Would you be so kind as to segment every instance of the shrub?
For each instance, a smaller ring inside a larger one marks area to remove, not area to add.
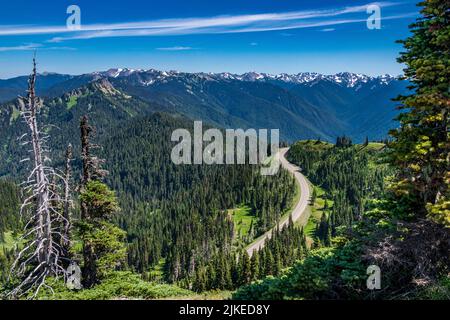
[[[54,293],[47,289],[40,294],[39,299],[46,300],[100,300],[123,299],[156,299],[179,296],[185,296],[193,294],[192,292],[172,285],[151,283],[143,281],[139,275],[128,271],[122,271],[120,272],[113,272],[108,275],[101,284],[95,286],[90,289],[86,289],[78,291],[71,291],[67,289],[62,281],[53,279],[51,285],[53,289]]]

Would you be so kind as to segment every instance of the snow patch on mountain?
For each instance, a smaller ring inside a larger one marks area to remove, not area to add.
[[[126,78],[131,76],[135,76],[134,81],[143,86],[148,86],[160,82],[167,82],[168,80],[189,81],[201,80],[212,81],[224,80],[229,81],[263,82],[278,81],[295,84],[309,84],[313,85],[321,80],[329,81],[339,85],[359,90],[362,84],[371,83],[378,83],[386,85],[398,78],[388,74],[377,76],[369,76],[359,73],[343,72],[327,75],[311,72],[303,72],[296,74],[289,74],[285,73],[277,74],[273,74],[253,72],[249,72],[242,74],[236,74],[227,72],[217,73],[187,73],[176,71],[160,71],[153,69],[144,70],[138,69],[119,68],[117,69],[112,69],[102,72],[96,72],[94,75],[113,78]]]

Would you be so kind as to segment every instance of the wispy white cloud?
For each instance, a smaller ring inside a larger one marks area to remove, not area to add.
[[[372,2],[365,5],[360,5],[329,9],[296,11],[289,12],[246,15],[220,16],[196,18],[169,19],[138,22],[82,25],[80,30],[69,30],[64,26],[0,26],[0,36],[44,34],[56,35],[47,42],[58,42],[69,40],[115,37],[158,36],[203,34],[257,32],[294,29],[327,26],[365,21],[366,17],[353,17],[357,13],[366,14],[367,6],[375,4],[384,7],[395,6],[401,4],[400,2]],[[339,17],[353,14],[353,16],[345,19]]]
[[[191,47],[181,46],[176,46],[172,47],[166,47],[156,48],[156,50],[163,51],[186,51],[193,50],[195,49]]]
[[[38,51],[45,50],[58,50],[71,51],[76,50],[76,48],[64,46],[45,46],[41,44],[37,44],[33,43],[31,44],[26,44],[15,46],[8,46],[0,47],[0,52],[19,51],[31,51],[40,50]]]
[[[77,49],[73,47],[63,46],[55,46],[51,47],[43,47],[39,50],[56,50],[69,51],[73,51],[77,50]]]
[[[323,28],[325,29],[321,29],[320,31],[325,32],[330,32],[335,31],[335,28]]]
[[[13,46],[8,46],[0,47],[0,52],[17,51],[33,51],[43,46],[40,44],[23,44],[25,45]]]
[[[288,25],[275,26],[251,27],[244,27],[237,30],[225,30],[221,33],[227,33],[260,32],[275,31],[288,30],[319,27],[339,25],[346,24],[366,22],[368,18],[355,18],[353,19],[327,20],[321,20],[317,21],[307,22],[292,23]],[[389,20],[400,19],[415,16],[417,13],[407,13],[405,14],[389,16],[384,16],[381,20]]]

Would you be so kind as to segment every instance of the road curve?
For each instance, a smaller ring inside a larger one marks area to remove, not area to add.
[[[288,152],[289,148],[281,148],[279,151],[279,157],[281,166],[293,174],[300,188],[300,197],[298,202],[290,214],[282,219],[280,223],[280,228],[288,224],[289,220],[289,216],[291,216],[293,221],[294,222],[300,219],[304,213],[308,205],[310,198],[310,190],[309,185],[305,176],[300,173],[300,168],[295,165],[290,163],[285,157],[286,153]],[[246,250],[251,257],[254,251],[263,248],[266,240],[271,238],[273,228],[272,228],[254,242],[248,246]]]

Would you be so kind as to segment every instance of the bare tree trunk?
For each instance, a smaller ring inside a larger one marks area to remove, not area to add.
[[[23,238],[25,245],[18,255],[12,267],[12,273],[24,279],[10,294],[14,296],[26,294],[34,289],[34,298],[43,286],[48,287],[44,282],[49,275],[57,275],[64,272],[59,261],[61,249],[58,243],[54,240],[56,235],[62,236],[58,229],[58,222],[64,218],[58,211],[58,203],[60,199],[57,193],[57,187],[51,182],[57,175],[52,168],[46,166],[45,162],[50,159],[44,156],[44,144],[47,138],[40,133],[37,118],[39,99],[35,96],[36,68],[35,58],[33,60],[33,71],[29,79],[28,97],[22,103],[21,114],[29,128],[31,133],[31,140],[23,144],[26,145],[31,143],[34,167],[26,182],[25,191],[29,196],[23,203],[21,211],[31,207],[31,216],[26,226]]]
[[[71,196],[71,191],[70,184],[72,171],[71,167],[71,163],[73,156],[72,144],[69,144],[67,148],[65,156],[64,189],[64,200],[63,198],[64,206],[63,215],[64,219],[64,223],[63,234],[65,239],[63,239],[62,243],[64,250],[64,254],[66,258],[70,258],[70,254],[69,252],[71,244],[70,240],[71,238],[71,230],[72,226],[71,211],[70,213],[72,203]]]
[[[81,143],[81,154],[83,162],[82,167],[83,172],[82,181],[82,187],[86,187],[87,183],[91,180],[92,167],[92,163],[90,151],[91,147],[90,141],[89,139],[92,132],[92,127],[89,126],[88,122],[88,118],[85,114],[81,119],[80,123]]]

